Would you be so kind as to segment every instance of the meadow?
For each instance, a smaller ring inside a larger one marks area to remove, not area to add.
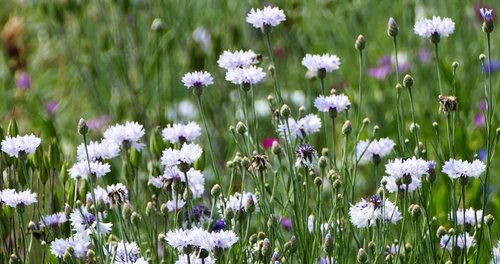
[[[500,186],[497,147],[500,137],[498,108],[500,66],[497,3],[450,0],[307,1],[139,0],[3,0],[0,12],[0,173],[0,258],[2,263],[322,263],[500,263]]]

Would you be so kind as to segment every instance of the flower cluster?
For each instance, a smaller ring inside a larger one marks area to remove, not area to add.
[[[321,120],[316,114],[310,114],[298,120],[292,118],[288,118],[287,122],[283,122],[279,125],[278,129],[280,136],[289,140],[293,140],[297,138],[303,140],[307,136],[320,131],[321,125]]]
[[[388,200],[382,201],[381,197],[374,195],[369,200],[361,199],[361,201],[350,207],[349,212],[350,220],[353,225],[359,228],[363,228],[368,227],[376,223],[377,220],[382,220],[386,222],[396,223],[398,221],[402,218],[401,212],[400,212],[395,204]]]
[[[478,178],[486,169],[486,165],[481,161],[476,159],[472,162],[465,161],[459,160],[451,159],[446,161],[442,169],[442,172],[448,175],[451,179],[464,178]]]
[[[21,155],[27,156],[25,155],[32,153],[37,149],[41,142],[41,139],[37,137],[32,134],[28,135],[21,136],[19,135],[15,137],[9,137],[9,136],[2,140],[1,144],[1,148],[3,152],[7,153],[10,157],[18,157]]]
[[[375,139],[370,141],[368,140],[359,141],[356,147],[356,151],[358,159],[362,162],[366,162],[371,160],[377,163],[383,158],[388,155],[393,151],[395,145],[394,141],[388,138],[383,138],[379,139]]]
[[[172,143],[173,144],[178,143],[192,142],[201,135],[201,128],[196,122],[190,122],[186,124],[172,124],[174,125],[169,124],[162,132],[163,139]]]
[[[274,27],[278,25],[287,18],[284,13],[284,11],[276,7],[267,6],[262,9],[256,9],[256,10],[252,8],[249,14],[247,15],[246,20],[249,23],[253,25],[253,27],[263,29],[265,26]]]
[[[339,69],[340,65],[340,60],[338,56],[326,53],[322,55],[316,55],[306,54],[302,61],[302,65],[306,67],[308,70],[314,74],[318,74],[321,70],[325,73],[331,72]]]

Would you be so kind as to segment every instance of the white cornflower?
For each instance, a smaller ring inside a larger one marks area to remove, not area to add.
[[[194,227],[190,229],[180,229],[174,230],[167,232],[165,238],[168,244],[173,247],[178,249],[182,249],[188,247],[194,247],[204,249],[208,251],[211,251],[215,249],[225,249],[229,248],[235,244],[238,240],[237,235],[232,231],[226,231],[222,230],[218,232],[210,232],[198,227]]]
[[[386,188],[388,192],[393,193],[398,191],[398,185],[396,183],[396,178],[392,176],[384,176],[381,181],[386,181]],[[411,176],[412,181],[408,186],[408,192],[412,192],[421,187],[421,181],[420,177]],[[399,184],[399,189],[402,191],[406,189],[407,188],[406,184]]]
[[[87,146],[88,154],[90,161],[103,160],[111,159],[120,155],[120,147],[121,146],[110,140],[104,139],[99,142],[95,142],[91,141]],[[85,151],[85,147],[83,143],[77,147],[77,161],[87,161],[87,155]]]
[[[337,95],[332,94],[332,95],[326,97],[322,95],[316,98],[314,102],[314,106],[321,112],[327,112],[334,111],[337,113],[339,113],[349,108],[351,104],[348,98],[348,97],[343,94]]]
[[[424,175],[427,175],[429,167],[428,162],[420,158],[413,157],[410,159],[396,159],[392,161],[385,165],[385,170],[388,175],[394,177],[395,179],[400,178],[406,175],[412,176],[413,177],[420,178]]]
[[[325,73],[331,72],[336,70],[339,69],[340,63],[341,65],[340,60],[338,56],[325,53],[327,54],[320,55],[316,55],[306,54],[304,58],[302,60],[302,65],[306,67],[308,70],[314,74],[317,74],[319,70],[324,71],[325,71]]]
[[[226,73],[225,79],[230,82],[236,85],[251,85],[259,83],[265,80],[266,75],[262,68],[258,67],[252,65],[252,66],[241,68],[235,68],[229,69]]]
[[[186,124],[172,124],[174,125],[169,124],[162,132],[163,140],[168,141],[174,144],[178,142],[184,143],[185,142],[192,142],[201,135],[201,128],[196,122],[190,122]]]
[[[24,207],[22,206],[27,206],[37,202],[37,195],[36,193],[32,193],[30,189],[28,189],[28,190],[20,192],[16,192],[16,191],[13,192],[9,191],[2,194],[2,202],[13,208],[17,208],[19,206]]]
[[[375,139],[370,142],[369,140],[359,141],[356,147],[357,157],[362,162],[367,162],[371,160],[375,162],[380,162],[380,158],[381,159],[388,155],[392,152],[395,145],[394,141],[388,138],[383,138],[379,139]]]
[[[51,244],[51,253],[55,255],[57,258],[61,259],[64,255],[68,248],[71,247],[73,250],[73,256],[77,258],[81,258],[86,256],[88,248],[91,244],[89,240],[83,239],[76,239],[72,237],[73,238],[61,239],[55,239]]]
[[[314,230],[314,219],[315,221],[314,215],[309,215],[307,223],[309,233],[312,234]]]
[[[94,192],[95,198],[97,203],[101,202],[107,205],[111,204],[110,203],[110,199],[108,195],[108,191],[99,186],[98,185],[95,189],[94,187]],[[87,202],[91,203],[93,202],[92,197],[92,195],[89,191],[86,195],[86,198]]]
[[[1,147],[2,151],[8,154],[9,156],[18,158],[20,154],[22,155],[26,155],[34,152],[41,143],[41,139],[37,137],[32,134],[28,135],[12,137],[8,136],[3,139],[1,143]]]
[[[227,231],[223,230],[221,230],[217,232],[211,232],[210,235],[210,239],[214,249],[226,249],[231,247],[236,243],[237,243],[239,239],[235,232],[231,230]]]
[[[494,264],[500,263],[500,241],[496,244],[498,245],[494,248],[493,249],[493,259],[491,263]]]
[[[177,195],[177,200],[170,200],[166,202],[167,208],[169,212],[179,211],[180,210],[185,206],[186,202],[186,201],[181,198],[180,199],[181,195]],[[175,198],[175,195],[174,196]]]
[[[451,159],[446,161],[442,169],[442,172],[448,175],[451,179],[455,179],[461,177],[468,178],[470,177],[474,178],[478,178],[486,169],[485,164],[481,161],[477,159],[472,162],[465,161],[459,160]]]
[[[285,15],[283,11],[277,7],[266,6],[263,10],[259,9],[254,10],[253,7],[250,12],[246,18],[246,22],[247,22],[253,25],[253,27],[262,29],[266,26],[270,26],[274,27],[278,25],[286,19]]]
[[[219,66],[224,69],[229,70],[235,68],[244,68],[258,63],[257,55],[251,50],[246,51],[241,50],[233,52],[229,51],[224,51],[220,56],[217,62]]]
[[[4,189],[6,190],[1,190],[0,193],[0,203],[6,203],[5,202],[5,197],[9,197],[15,194],[17,192],[13,189]],[[1,207],[1,204],[0,205]]]
[[[441,248],[445,248],[450,251],[451,251],[456,239],[456,246],[463,250],[466,245],[467,252],[471,247],[475,246],[476,242],[473,236],[471,236],[467,233],[463,234],[462,234],[450,236],[446,234],[446,235],[442,236],[440,242],[440,246]]]
[[[89,166],[87,162],[88,161],[80,161],[76,163],[68,170],[68,171],[72,179],[78,179],[80,178],[85,180],[88,178],[89,172]],[[98,178],[102,177],[111,171],[110,169],[110,165],[106,163],[103,164],[102,162],[98,161],[93,161],[95,162],[90,162],[90,172]]]
[[[121,183],[117,183],[109,186],[106,188],[109,199],[112,204],[121,204],[128,203],[128,191],[126,186]]]
[[[482,220],[483,212],[482,210],[475,211],[473,208],[466,209],[465,212],[465,219],[464,216],[464,210],[459,208],[456,213],[457,219],[457,224],[462,225],[464,225],[464,223],[468,225],[474,226],[479,222]],[[449,213],[449,219],[453,221],[453,213]]]
[[[321,125],[321,120],[316,114],[310,114],[298,120],[291,118],[288,119],[288,128],[286,123],[283,122],[279,125],[278,130],[281,137],[293,140],[297,138],[302,140],[304,137],[316,132],[320,131]]]
[[[124,124],[117,124],[107,129],[104,133],[104,139],[109,140],[120,146],[132,147],[140,151],[144,148],[145,144],[138,141],[145,135],[145,131],[142,125],[136,122],[125,121],[127,122]]]
[[[216,263],[216,259],[211,255],[210,255],[203,259],[200,258],[199,254],[195,253],[191,253],[189,256],[189,261],[188,259],[188,255],[184,254],[179,254],[178,259],[175,263],[176,264],[214,264]]]
[[[368,200],[363,199],[355,205],[351,205],[349,212],[350,220],[353,225],[359,228],[367,227],[372,225],[378,220],[382,220],[388,222],[395,223],[401,219],[401,214],[396,205],[391,202],[387,200],[384,203],[379,196],[374,195]]]
[[[105,216],[104,212],[99,214],[99,227],[97,224],[97,220],[96,216],[92,214],[83,206],[79,208],[75,208],[73,212],[70,214],[70,218],[72,229],[78,234],[84,237],[88,237],[93,233],[98,233],[106,235],[110,232],[112,227],[112,223],[104,223],[103,220]]]
[[[179,164],[192,164],[201,157],[203,151],[199,145],[192,143],[188,144],[184,143],[180,150],[170,148],[163,151],[161,159],[162,164],[168,167],[175,166]]]
[[[199,171],[193,168],[191,168],[186,172],[188,181],[189,189],[191,190],[194,199],[201,198],[205,190],[204,187],[205,179],[203,174]],[[156,178],[151,176],[150,179],[151,184],[157,188],[163,188],[165,182],[168,182],[176,178],[179,178],[181,182],[185,182],[186,178],[185,174],[178,169],[179,168],[175,167],[166,167],[164,174],[157,177]]]
[[[253,199],[255,206],[255,212],[258,212],[260,209],[258,205],[258,197],[251,193],[247,192],[246,193],[240,194],[241,193],[236,193],[228,198],[226,204],[226,208],[231,208],[233,211],[235,213],[241,210],[245,210],[245,208],[247,204],[249,199]]]
[[[202,86],[207,86],[213,84],[213,79],[210,73],[205,71],[193,71],[195,72],[190,72],[185,74],[182,79],[183,85],[187,88],[199,88]]]
[[[66,216],[64,212],[60,212],[53,214],[42,217],[38,224],[42,227],[48,226],[46,227],[56,227],[63,223],[65,223],[67,220]]]
[[[455,24],[450,18],[444,18],[433,16],[433,19],[428,19],[422,18],[416,22],[414,28],[414,32],[418,35],[425,38],[429,38],[432,36],[443,37],[447,37],[454,32]]]
[[[50,248],[51,253],[57,257],[57,258],[61,259],[67,250],[67,248],[71,246],[71,245],[68,240],[69,239],[55,239],[55,240],[51,242],[51,250]]]
[[[106,255],[114,257],[114,259],[112,259],[113,263],[118,264],[144,263],[148,262],[143,262],[144,260],[140,255],[140,250],[136,243],[137,242],[130,242],[120,241],[113,245],[108,245],[108,249],[105,251]]]

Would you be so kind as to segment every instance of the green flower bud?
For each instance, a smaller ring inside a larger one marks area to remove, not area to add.
[[[318,164],[321,169],[322,169],[326,168],[327,164],[327,157],[325,156],[321,156],[318,160]]]
[[[346,120],[342,128],[342,132],[344,135],[348,135],[351,134],[352,130],[352,125],[350,121],[348,120]]]
[[[290,117],[291,111],[288,105],[284,104],[283,104],[280,111],[280,114],[283,118],[288,119],[289,115]]]
[[[13,137],[17,136],[19,133],[19,131],[17,123],[13,118],[9,123],[7,128],[8,134],[8,136]]]
[[[165,25],[162,19],[160,18],[155,18],[152,23],[151,26],[151,30],[155,31],[156,32],[161,32],[165,30]]]
[[[136,212],[132,212],[130,219],[132,223],[132,224],[136,225],[139,224],[140,219],[141,221],[140,215]]]
[[[398,34],[399,33],[399,29],[395,20],[393,19],[395,18],[390,17],[388,22],[387,31],[388,35],[391,37],[396,37]]]
[[[124,219],[130,219],[130,218],[132,214],[132,209],[130,204],[129,203],[125,203],[123,206],[122,211],[122,215]]]
[[[359,35],[356,40],[355,43],[355,48],[360,51],[364,50],[366,46],[366,42],[364,37],[363,35]]]
[[[490,214],[489,214],[485,216],[485,221],[488,226],[492,226],[494,223],[495,222],[495,218]]]
[[[150,148],[153,155],[158,158],[162,156],[162,152],[167,146],[167,145],[163,140],[161,132],[161,128],[157,125],[153,130],[150,139]]]
[[[408,89],[412,88],[412,87],[414,83],[414,79],[408,74],[404,76],[403,83],[404,87],[408,88]]]
[[[368,249],[373,252],[375,251],[376,247],[376,245],[374,241],[370,241],[368,245]]]
[[[82,118],[81,117],[78,123],[78,133],[82,135],[86,135],[87,134],[89,129],[87,124],[85,120]]]
[[[282,153],[282,149],[280,144],[278,143],[280,142],[274,141],[272,145],[272,151],[275,155],[280,156]]]
[[[314,184],[318,187],[321,187],[322,183],[322,179],[320,177],[316,177],[314,180]]]
[[[140,165],[142,157],[142,153],[135,148],[131,148],[130,151],[130,163],[133,168],[138,168]]]
[[[367,262],[368,257],[366,251],[362,248],[360,248],[357,255],[357,259],[358,263],[362,263],[362,264]]]
[[[215,184],[212,188],[211,191],[211,195],[215,198],[219,196],[221,192],[221,186],[219,184]]]

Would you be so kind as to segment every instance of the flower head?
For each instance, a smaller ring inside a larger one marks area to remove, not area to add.
[[[392,161],[385,165],[385,170],[388,175],[393,177],[397,179],[405,176],[409,176],[413,177],[420,178],[424,175],[427,175],[429,167],[428,166],[428,162],[420,158],[413,157],[410,159],[396,159]]]
[[[476,159],[472,162],[465,161],[459,160],[451,159],[446,161],[442,169],[442,172],[448,175],[451,179],[455,179],[460,177],[467,178],[471,177],[473,178],[477,178],[484,172],[486,168],[485,164],[481,161]]]
[[[68,170],[68,171],[72,179],[76,179],[80,178],[83,179],[87,179],[89,175],[89,166],[87,161],[80,161],[76,163]],[[110,166],[108,163],[103,163],[100,161],[92,161],[94,162],[90,162],[90,173],[94,175],[98,178],[102,177],[111,171]]]
[[[28,135],[12,137],[8,136],[2,140],[1,145],[2,151],[6,153],[12,157],[19,157],[19,155],[26,155],[34,152],[41,143],[41,139],[37,137],[32,134]]]
[[[51,227],[56,227],[63,223],[65,223],[67,220],[66,216],[64,212],[59,212],[54,214],[53,214],[42,217],[39,223],[42,227],[46,226]]]
[[[326,73],[334,71],[339,69],[340,64],[340,60],[338,56],[326,53],[322,55],[316,55],[306,54],[302,61],[302,65],[306,67],[309,71],[317,75],[319,71],[323,71]]]
[[[126,186],[121,183],[117,183],[109,186],[106,188],[109,199],[112,204],[121,204],[128,203],[128,191]]]
[[[77,258],[81,258],[86,256],[88,248],[91,243],[89,240],[71,237],[66,239],[55,239],[51,244],[51,253],[57,257],[57,258],[61,259],[70,247],[73,249],[73,256]]]
[[[450,251],[453,249],[453,245],[456,240],[456,246],[461,249],[464,249],[466,246],[467,252],[471,247],[475,246],[476,242],[474,238],[467,233],[463,234],[455,235],[452,236],[448,235],[447,234],[441,237],[440,244],[441,248],[445,248]]]
[[[111,245],[112,244],[108,245],[108,250],[104,250],[106,254],[114,258],[113,263],[118,264],[146,263],[148,262],[144,258],[140,256],[140,250],[135,242],[130,242],[120,241],[115,244]]]
[[[145,144],[138,141],[145,135],[145,131],[142,125],[136,122],[125,121],[127,122],[124,124],[117,124],[107,129],[104,133],[104,139],[111,141],[120,146],[128,147],[132,147],[140,151],[144,148]]]
[[[196,122],[190,122],[186,124],[172,124],[174,125],[169,124],[162,132],[163,139],[170,142],[174,144],[178,142],[184,143],[185,142],[192,142],[201,135],[201,128]]]
[[[190,72],[185,74],[182,79],[183,85],[187,88],[200,88],[203,86],[207,86],[213,84],[213,79],[210,73],[205,71],[193,71],[195,72]]]
[[[219,66],[224,69],[228,70],[236,68],[245,68],[258,63],[257,55],[251,50],[246,51],[241,50],[233,52],[229,51],[224,51],[220,56],[217,62]]]
[[[314,168],[316,166],[317,162],[317,156],[316,151],[313,146],[312,146],[308,144],[301,144],[297,147],[296,152],[296,164],[294,164],[298,167],[302,165],[306,166],[310,168]]]
[[[390,201],[386,200],[384,203],[380,197],[375,195],[368,200],[363,199],[355,205],[351,205],[349,212],[351,223],[355,226],[359,228],[367,227],[372,225],[378,220],[382,220],[388,222],[395,223],[401,219],[401,214],[396,205]]]
[[[393,151],[395,145],[394,141],[388,138],[382,138],[380,139],[375,139],[371,141],[366,140],[362,141],[359,141],[356,147],[357,156],[362,162],[366,162],[372,160],[376,162],[388,155]]]
[[[349,108],[351,104],[348,98],[348,97],[343,94],[337,95],[332,95],[334,94],[331,95],[326,97],[322,95],[316,98],[314,102],[314,106],[319,110],[317,111],[326,112],[335,111],[335,113],[339,113]]]
[[[2,198],[1,196],[2,202],[3,202],[7,205],[13,208],[17,208],[19,206],[21,207],[30,205],[37,202],[37,195],[36,193],[32,193],[30,189],[28,189],[28,190],[20,192],[13,191],[2,191]]]
[[[288,127],[286,123],[279,124],[278,130],[281,136],[285,138],[293,140],[297,138],[302,140],[304,137],[319,131],[321,127],[321,120],[316,114],[310,114],[298,120],[291,118],[288,119]]]
[[[226,80],[236,85],[247,85],[256,84],[261,82],[265,80],[266,76],[262,68],[258,67],[252,65],[248,67],[240,68],[239,67],[230,69],[226,72]]]
[[[70,219],[72,228],[77,234],[87,239],[91,233],[97,233],[106,235],[110,232],[112,227],[112,223],[104,223],[103,221],[105,214],[101,213],[99,215],[99,226],[97,223],[97,219],[95,215],[90,213],[84,206],[79,207],[81,208],[76,208],[70,215]]]
[[[87,146],[88,155],[90,160],[91,161],[112,159],[113,158],[119,156],[120,150],[120,145],[116,144],[115,142],[108,139],[104,139],[100,141],[102,142],[97,142],[91,141]],[[77,161],[87,161],[87,156],[83,142],[77,148]]]
[[[200,158],[202,154],[202,150],[200,146],[196,144],[192,143],[188,144],[184,143],[180,150],[170,148],[163,151],[161,159],[162,164],[168,167],[175,166],[181,164],[185,164],[190,165]]]
[[[493,9],[483,8],[481,8],[480,11],[481,16],[482,16],[485,21],[492,21],[493,19]]]
[[[434,16],[432,19],[428,19],[422,18],[417,21],[414,27],[414,32],[418,35],[425,38],[433,38],[433,42],[437,43],[441,37],[447,37],[452,34],[455,28],[455,23],[449,18],[443,18]]]
[[[263,10],[259,9],[251,9],[250,13],[247,15],[246,20],[249,23],[253,25],[253,27],[262,29],[266,26],[274,27],[278,25],[286,19],[285,15],[283,11],[277,7],[266,6]]]
[[[466,224],[467,225],[475,226],[476,224],[482,220],[483,215],[483,211],[481,210],[476,211],[472,208],[467,209],[466,208],[465,213],[463,209],[459,208],[456,213],[457,220],[457,224],[462,225]],[[449,219],[452,220],[453,218],[453,213],[449,213]]]

